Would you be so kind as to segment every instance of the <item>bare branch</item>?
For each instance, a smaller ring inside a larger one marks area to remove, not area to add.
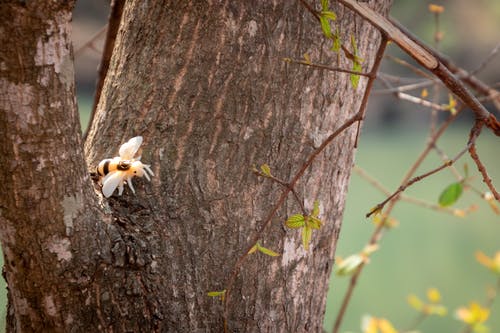
[[[358,111],[355,115],[350,118],[327,138],[323,142],[318,148],[313,151],[293,178],[286,188],[282,191],[281,195],[267,216],[265,220],[255,234],[246,249],[236,262],[226,284],[224,303],[224,310],[223,314],[225,331],[227,331],[227,322],[229,310],[229,304],[232,288],[241,268],[247,257],[249,252],[252,248],[261,238],[265,230],[269,225],[279,209],[284,203],[288,195],[307,169],[321,152],[338,136],[353,124],[361,119],[361,113]]]
[[[495,198],[496,200],[500,202],[500,195],[492,183],[492,181],[487,172],[485,167],[481,161],[477,153],[475,146],[475,139],[479,136],[481,129],[483,125],[481,122],[476,122],[476,123],[472,130],[471,129],[470,137],[469,141],[473,143],[469,146],[469,153],[476,165],[483,178],[483,181],[487,186]]]
[[[376,212],[381,210],[388,202],[392,200],[402,192],[415,183],[420,181],[450,166],[454,163],[467,152],[472,144],[470,141],[465,148],[457,154],[454,158],[431,170],[421,175],[414,177],[404,184],[399,187],[396,191],[383,201],[374,207],[370,212],[366,214],[366,217],[369,217]]]
[[[379,47],[371,70],[369,74],[369,79],[367,83],[366,89],[363,96],[359,111],[361,115],[361,119],[358,122],[355,143],[354,147],[357,148],[361,123],[364,118],[364,116],[366,109],[368,100],[375,80],[382,60],[386,49],[388,40],[386,35],[383,33],[381,33],[381,39]]]
[[[474,112],[476,119],[482,120],[496,135],[500,136],[500,122],[479,102],[475,96],[468,91],[464,84],[453,75],[443,62],[422,43],[417,41],[416,37],[410,36],[405,32],[400,29],[388,19],[374,11],[366,5],[355,0],[338,0],[344,5],[357,13],[370,22],[382,32],[384,32],[392,40],[403,50],[426,68],[432,72],[456,95]]]
[[[367,73],[355,71],[347,69],[337,67],[333,67],[325,65],[312,63],[307,61],[294,59],[290,58],[284,58],[283,60],[290,63],[300,64],[314,68],[326,70],[334,72],[338,72],[351,74],[369,77],[371,76],[371,73]]]
[[[469,77],[469,78],[475,75],[484,69],[494,58],[499,52],[500,50],[500,43],[498,43],[495,47],[490,53],[487,57],[487,58],[483,60],[479,66],[475,69],[469,72],[467,77]]]
[[[75,59],[79,57],[87,48],[91,48],[97,52],[98,51],[95,47],[94,44],[107,30],[107,24],[106,24],[86,42],[75,50],[74,55]]]

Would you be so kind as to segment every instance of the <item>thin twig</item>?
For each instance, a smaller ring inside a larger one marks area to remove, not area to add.
[[[412,72],[421,77],[428,78],[426,79],[432,80],[433,76],[402,59],[393,56],[388,54],[385,57],[390,60],[402,66],[411,70]]]
[[[431,150],[433,145],[444,132],[451,123],[455,120],[457,115],[459,112],[456,114],[452,115],[443,123],[439,129],[430,140],[423,152],[420,155],[403,178],[401,184],[406,183],[412,176],[424,160],[425,158]],[[358,279],[362,272],[365,266],[363,262],[353,274],[349,282],[349,285],[343,299],[333,328],[332,333],[338,333],[343,318],[349,304]],[[379,225],[377,225],[370,238],[368,244],[371,245],[377,244],[380,240],[382,236],[384,227],[386,220],[390,215],[395,205],[398,200],[399,196],[396,196],[393,201],[389,202],[388,206],[384,215],[385,216]]]
[[[396,191],[383,201],[375,206],[371,211],[366,214],[367,219],[373,214],[383,209],[386,204],[415,183],[420,181],[450,166],[454,163],[461,157],[469,150],[473,143],[469,142],[465,148],[457,154],[454,158],[431,170],[425,173],[418,176],[412,178],[398,188]]]
[[[357,125],[357,129],[355,141],[354,148],[357,148],[361,124],[361,122],[364,118],[368,100],[375,80],[377,76],[378,71],[386,49],[388,40],[387,36],[383,33],[381,33],[381,39],[375,58],[374,62],[371,69],[369,73],[369,77],[362,100],[360,107],[361,118]]]
[[[431,52],[429,48],[419,41],[416,37],[412,36],[400,29],[392,22],[363,3],[353,0],[339,0],[339,2],[352,10],[378,28],[378,30],[387,34],[389,38],[395,42],[399,47],[423,66],[435,75],[456,95],[474,112],[476,119],[484,121],[486,126],[490,128],[495,135],[500,136],[500,123],[478,100],[465,86],[462,82],[453,75],[440,58],[436,57],[435,52]]]
[[[226,284],[224,303],[223,322],[224,320],[224,331],[228,333],[228,327],[227,327],[229,311],[229,305],[232,288],[241,268],[247,257],[249,252],[262,236],[265,230],[270,224],[273,218],[281,207],[291,190],[320,153],[339,135],[353,124],[361,119],[361,113],[358,111],[355,115],[350,118],[342,125],[323,141],[321,145],[311,153],[306,161],[290,182],[288,187],[284,189],[276,203],[268,214],[266,218],[249,243],[246,249],[236,262]]]
[[[493,49],[487,57],[487,58],[483,60],[479,66],[475,69],[469,72],[467,77],[471,77],[474,76],[484,69],[493,59],[498,53],[500,50],[500,43],[498,43]]]
[[[485,167],[481,161],[477,153],[475,146],[475,140],[479,135],[482,128],[483,124],[482,122],[476,121],[475,125],[471,131],[469,140],[473,143],[469,148],[469,153],[476,165],[483,178],[483,181],[487,186],[495,198],[496,200],[500,202],[500,195],[492,183],[492,181],[487,172]]]
[[[361,76],[370,77],[371,73],[367,73],[355,71],[347,69],[337,67],[333,67],[325,65],[312,63],[304,60],[300,60],[289,58],[282,59],[286,62],[304,65],[307,66],[314,68],[326,70],[335,72],[339,72],[357,75]]]
[[[360,106],[359,113],[361,116],[359,121],[357,130],[355,147],[356,147],[359,135],[360,125],[361,120],[363,119],[368,99],[370,93],[378,71],[387,45],[387,36],[382,32],[380,43],[374,63],[370,72],[370,73],[374,74],[368,80],[365,92]],[[351,282],[352,288],[348,289],[347,294],[341,307],[338,313],[334,324],[333,331],[335,333],[339,330],[344,317],[345,312],[351,296],[353,287],[356,283],[357,278],[354,278]],[[363,269],[361,265],[359,270]]]
[[[273,181],[286,188],[289,188],[293,195],[295,199],[295,200],[300,207],[303,214],[303,215],[307,215],[307,212],[304,206],[303,201],[299,197],[297,192],[294,188],[290,186],[290,184],[272,175],[269,175],[262,172],[256,169],[255,168],[254,173],[261,177],[269,179]]]
[[[426,107],[436,111],[449,111],[449,107],[445,105],[440,105],[422,98],[417,97],[412,95],[400,92],[397,92],[396,95],[399,99],[411,102],[412,103]]]
[[[449,158],[445,152],[439,147],[435,144],[434,147],[433,147],[437,154],[441,159],[443,162],[449,160]],[[453,165],[449,167],[451,171],[457,179],[458,181],[462,181],[463,180],[463,176],[459,173],[454,165]]]
[[[77,48],[74,53],[74,55],[75,59],[79,57],[87,48],[91,48],[96,51],[97,51],[95,47],[94,48],[94,43],[106,32],[107,28],[107,24],[106,24],[96,33],[87,41],[82,45]]]
[[[439,205],[423,200],[406,195],[402,192],[399,198],[403,201],[440,212],[448,213],[454,215],[456,210],[448,207],[443,207]],[[353,168],[353,171],[375,188],[383,194],[387,196],[391,195],[391,191],[384,186],[376,179],[365,170],[360,167],[355,165]]]
[[[299,0],[302,5],[319,21],[320,21],[320,17],[319,12],[314,9],[307,1],[303,0]]]
[[[396,20],[389,18],[389,21],[395,26],[406,34],[410,38],[435,56],[442,63],[455,75],[459,78],[463,80],[468,86],[476,91],[482,95],[497,96],[492,98],[496,108],[500,112],[500,96],[497,91],[492,88],[494,86],[490,86],[483,82],[475,76],[471,75],[466,71],[464,69],[457,66],[451,61],[447,58],[438,52],[429,48],[429,47],[420,42],[416,36],[410,31]]]
[[[432,85],[435,83],[431,80],[428,80],[411,84],[396,87],[383,89],[375,90],[374,89],[373,94],[378,95],[387,94],[391,94],[397,92],[403,92],[427,87]]]

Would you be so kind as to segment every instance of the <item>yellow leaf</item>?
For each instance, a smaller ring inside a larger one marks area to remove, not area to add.
[[[476,251],[476,254],[475,252],[476,259],[479,263],[488,268],[491,268],[493,265],[493,261],[482,252],[480,251]]]
[[[444,12],[444,8],[445,7],[434,4],[429,4],[428,9],[431,13],[434,13],[439,14],[443,12]]]
[[[449,103],[447,107],[451,114],[454,115],[457,113],[456,106],[457,106],[457,102],[454,98],[452,94],[449,94]]]
[[[421,98],[425,98],[428,97],[428,91],[425,87],[421,92]]]
[[[274,257],[279,256],[279,254],[278,253],[271,250],[262,246],[259,244],[257,247],[257,248],[260,252],[269,256]]]
[[[268,164],[263,164],[262,166],[261,164],[261,168],[260,166],[262,172],[265,176],[269,177],[273,176],[271,175],[271,171],[270,168]]]
[[[386,319],[383,318],[379,319],[379,326],[381,333],[397,333],[397,332],[390,322]]]
[[[304,60],[305,63],[310,65],[311,64],[311,60],[309,54],[305,53],[303,56]]]
[[[488,319],[490,310],[482,307],[479,303],[475,302],[471,302],[468,308],[464,307],[458,308],[455,314],[458,319],[470,325],[475,325],[480,324],[484,322]]]
[[[377,333],[378,331],[378,322],[376,318],[372,317],[371,316],[368,320],[368,321],[364,326],[363,333]]]
[[[427,297],[431,303],[437,303],[441,300],[441,296],[439,292],[436,288],[429,288],[427,291]]]
[[[465,210],[461,209],[453,209],[453,215],[457,217],[464,218],[467,214],[467,212]]]
[[[487,256],[482,252],[480,251],[476,251],[475,255],[478,262],[489,269],[496,273],[500,273],[500,251],[495,254],[495,257],[491,258]]]
[[[411,307],[418,311],[421,311],[424,306],[424,303],[415,295],[414,294],[410,294],[407,299],[407,301]]]
[[[492,193],[490,192],[486,192],[483,194],[483,198],[487,201],[491,208],[495,213],[495,214],[500,215],[500,210],[497,205],[494,197]]]
[[[258,247],[258,243],[257,243],[255,244],[254,244],[252,248],[248,251],[248,255],[249,254],[255,253]]]
[[[490,311],[486,308],[483,308],[479,303],[473,302],[470,307],[471,308],[471,312],[476,323],[480,323],[484,322],[488,319]]]

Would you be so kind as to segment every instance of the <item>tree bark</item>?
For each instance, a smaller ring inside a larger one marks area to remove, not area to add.
[[[7,325],[7,331],[66,331],[64,327],[78,327],[84,319],[80,310],[88,297],[81,291],[88,286],[91,277],[87,270],[95,271],[95,254],[86,250],[87,243],[93,244],[96,231],[89,232],[101,218],[83,155],[78,112],[76,106],[70,28],[71,12],[74,4],[70,1],[63,4],[56,2],[3,2],[0,6],[1,35],[0,70],[0,152],[2,193],[0,197],[0,236],[4,258],[4,276],[7,282],[9,303]]]
[[[137,196],[126,189],[123,196],[103,200],[98,184],[92,184],[83,157],[74,94],[69,37],[70,5],[33,8],[15,3],[3,5],[1,14],[15,18],[12,23],[2,25],[12,33],[23,30],[23,38],[9,40],[11,53],[2,49],[1,83],[0,158],[4,172],[0,180],[7,187],[0,200],[0,235],[5,258],[5,274],[9,288],[9,330],[15,331],[221,332],[222,304],[206,292],[224,289],[234,265],[280,195],[282,187],[251,172],[252,166],[267,163],[275,176],[288,182],[309,155],[331,133],[357,111],[366,81],[362,77],[359,88],[352,89],[349,75],[316,70],[282,61],[283,57],[300,58],[307,53],[314,62],[350,68],[350,61],[329,51],[329,42],[324,41],[318,21],[297,2],[245,1],[232,2],[150,1],[127,1],[109,70],[83,152],[91,171],[102,159],[116,156],[120,145],[133,136],[143,135],[142,160],[156,172],[150,184],[143,179],[134,180]],[[324,227],[314,231],[309,252],[302,249],[300,232],[282,227],[288,216],[302,211],[291,195],[259,242],[282,255],[276,258],[253,253],[243,266],[232,292],[228,325],[231,332],[321,332],[329,277],[339,231],[352,161],[355,126],[340,136],[320,155],[295,188],[308,211],[319,199]],[[351,34],[356,38],[365,70],[369,69],[380,40],[375,30],[347,10],[334,7],[345,44],[348,48]],[[390,1],[375,1],[377,10],[387,10]]]

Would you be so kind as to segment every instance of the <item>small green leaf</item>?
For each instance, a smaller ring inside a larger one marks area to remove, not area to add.
[[[312,234],[312,229],[308,226],[306,225],[302,230],[302,243],[305,251],[308,251],[311,238]]]
[[[225,289],[221,291],[212,291],[207,293],[208,296],[211,297],[220,297],[221,300],[224,301],[226,291]]]
[[[341,41],[339,29],[337,28],[335,32],[332,37],[333,41],[333,43],[331,49],[333,51],[337,53],[340,51],[341,47]]]
[[[328,19],[328,20],[335,21],[336,19],[337,18],[335,13],[331,11],[330,11],[325,10],[321,11],[320,15]]]
[[[262,164],[260,168],[263,174],[268,177],[272,177],[270,168],[268,164]]]
[[[356,39],[355,39],[354,35],[351,35],[351,47],[353,51],[348,57],[352,62],[352,70],[357,72],[361,72],[362,71],[362,67],[361,62],[362,64],[363,59],[359,57],[359,53],[357,47]],[[350,77],[351,83],[354,89],[358,87],[360,76],[355,74],[351,74]],[[347,50],[345,50],[346,52],[346,57],[347,55]]]
[[[438,201],[440,206],[444,207],[452,205],[458,200],[461,195],[463,191],[463,187],[462,183],[458,182],[452,184],[445,188],[441,194],[440,193],[439,199]]]
[[[355,74],[351,74],[350,77],[351,83],[354,89],[356,89],[358,86],[360,78],[360,75]],[[362,68],[361,64],[356,61],[353,62],[352,70],[357,72],[361,72]]]
[[[319,205],[319,201],[317,200],[315,200],[313,206],[313,210],[311,216],[316,217],[318,216],[320,212]]]
[[[321,2],[322,10],[325,11],[329,9],[329,0],[321,0]]]
[[[351,46],[353,51],[353,55],[356,57],[358,56],[358,52],[356,40],[354,36],[355,35],[351,35]]]
[[[332,34],[329,19],[324,16],[320,16],[320,21],[322,30],[325,36],[325,37],[330,38],[332,37]]]
[[[254,244],[252,248],[248,251],[248,254],[252,254],[256,252],[259,246],[259,243],[255,243],[257,244]]]
[[[307,224],[310,228],[315,229],[320,229],[320,228],[322,224],[321,220],[316,217],[312,216],[310,216]]]
[[[296,214],[291,216],[290,216],[285,223],[285,224],[288,228],[295,229],[301,228],[305,226],[305,219],[303,215],[301,214]]]
[[[279,256],[279,254],[271,250],[264,247],[259,244],[257,248],[258,248],[258,250],[264,254],[268,255],[269,256],[274,257]]]
[[[469,177],[469,173],[468,164],[466,163],[464,163],[463,169],[464,167],[464,172],[465,178],[468,178]]]

